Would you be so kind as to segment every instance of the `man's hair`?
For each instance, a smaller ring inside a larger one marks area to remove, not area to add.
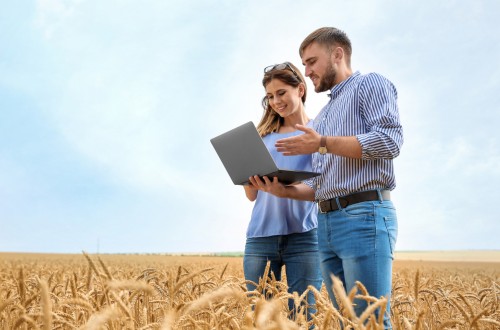
[[[345,54],[348,65],[350,65],[350,60],[352,53],[352,48],[350,40],[345,32],[336,28],[332,27],[323,27],[314,31],[306,37],[300,46],[299,51],[300,56],[302,57],[304,50],[310,45],[314,42],[322,46],[326,46],[329,51],[332,51],[334,47],[339,46],[343,49]]]

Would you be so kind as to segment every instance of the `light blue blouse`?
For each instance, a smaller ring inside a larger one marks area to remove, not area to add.
[[[285,235],[296,233],[307,232],[317,227],[317,207],[314,202],[293,200],[292,199],[280,198],[262,191],[258,191],[250,222],[247,231],[247,238],[256,237],[264,237],[278,235]],[[284,156],[280,153],[276,151],[275,142],[280,139],[297,135],[302,134],[302,131],[298,131],[280,134],[278,133],[271,133],[263,137],[263,141],[270,152],[277,165],[280,169],[312,171],[312,166],[311,155]],[[307,126],[312,127],[312,121],[310,121]]]

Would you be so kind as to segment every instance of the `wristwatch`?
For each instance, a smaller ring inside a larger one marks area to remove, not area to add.
[[[322,155],[326,154],[327,152],[328,151],[326,146],[327,138],[326,136],[321,136],[320,145],[318,152]]]

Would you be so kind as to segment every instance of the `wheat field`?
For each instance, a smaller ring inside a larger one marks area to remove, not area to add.
[[[0,253],[0,329],[246,329],[307,329],[313,326],[318,329],[382,329],[381,321],[373,311],[385,308],[385,297],[371,297],[361,283],[346,292],[339,281],[333,286],[341,310],[334,309],[324,287],[319,292],[311,288],[316,297],[317,312],[309,323],[303,313],[305,297],[287,293],[286,278],[280,283],[272,277],[260,280],[255,291],[247,292],[242,271],[242,257],[139,255],[94,255],[85,253],[72,255]],[[475,263],[402,261],[396,260],[394,270],[393,293],[391,300],[391,318],[395,329],[500,329],[500,263],[490,262]],[[354,315],[352,302],[355,297],[367,300],[369,304],[363,315]],[[297,310],[294,319],[289,318],[288,299],[293,299]],[[273,293],[271,299],[263,292]]]

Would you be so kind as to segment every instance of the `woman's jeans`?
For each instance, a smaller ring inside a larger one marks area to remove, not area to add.
[[[263,278],[265,269],[268,261],[270,261],[270,272],[273,272],[276,280],[281,280],[281,270],[283,265],[285,265],[288,288],[288,293],[297,292],[300,296],[307,288],[310,285],[320,290],[322,283],[318,250],[317,228],[307,232],[265,237],[247,238],[244,257],[244,274],[246,279],[259,284],[259,278]],[[307,296],[307,302],[310,307],[307,315],[310,320],[310,315],[316,312],[314,295],[310,291]],[[289,306],[292,316],[296,312],[292,298],[290,299]],[[247,287],[248,291],[255,290],[255,286],[247,282]]]
[[[354,204],[338,210],[318,215],[318,234],[322,273],[325,284],[334,306],[338,308],[332,289],[332,274],[339,278],[348,292],[356,285],[355,281],[360,281],[366,288],[369,295],[378,298],[384,296],[388,299],[388,303],[384,318],[385,329],[391,329],[390,318],[390,306],[389,302],[391,294],[393,253],[397,236],[397,221],[395,209],[391,201],[369,201]],[[355,299],[355,311],[359,317],[367,306],[366,300]]]

